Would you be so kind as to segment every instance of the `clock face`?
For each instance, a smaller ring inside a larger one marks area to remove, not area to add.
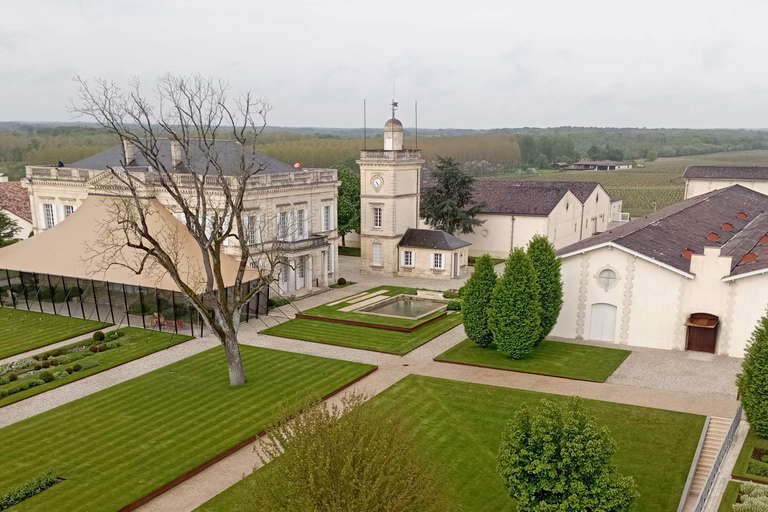
[[[383,179],[380,177],[375,177],[373,181],[373,184],[374,188],[379,189],[382,187],[383,183]]]

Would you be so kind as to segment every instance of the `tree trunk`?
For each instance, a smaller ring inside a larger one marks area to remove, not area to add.
[[[244,385],[246,380],[239,348],[239,344],[237,340],[236,334],[227,334],[224,341],[224,347],[227,359],[230,381],[230,385],[235,386]]]
[[[342,247],[345,248],[346,248],[345,239],[345,235],[343,235],[341,236],[342,240]]]

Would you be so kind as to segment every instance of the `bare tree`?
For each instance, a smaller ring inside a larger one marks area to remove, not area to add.
[[[255,140],[265,127],[270,104],[247,93],[230,98],[227,84],[208,78],[164,75],[153,90],[154,102],[143,95],[139,81],[134,78],[126,92],[113,82],[98,78],[92,83],[77,77],[79,101],[73,104],[73,111],[94,121],[120,138],[124,146],[123,166],[109,169],[120,190],[114,193],[122,199],[113,202],[113,219],[121,228],[116,231],[104,228],[102,254],[107,265],[122,265],[139,274],[153,266],[168,274],[225,349],[231,385],[242,385],[246,382],[237,339],[241,307],[271,282],[280,259],[276,254],[280,245],[274,242],[267,248],[267,242],[260,236],[258,245],[247,235],[255,230],[244,219],[244,201],[250,180],[263,170],[255,151]],[[159,234],[150,228],[152,209],[146,197],[153,197],[153,190],[162,193],[166,206],[182,219],[202,255],[202,268],[198,275],[181,264],[177,238],[167,233]],[[240,258],[234,283],[227,283],[222,271],[223,246],[237,246]],[[257,258],[262,263],[258,284],[246,291],[243,286],[249,263]],[[131,164],[140,154],[148,165],[148,172],[131,172]],[[120,257],[122,247],[130,247],[140,257],[129,260]],[[221,151],[223,139],[236,144],[237,152]],[[169,161],[166,138],[174,148]]]

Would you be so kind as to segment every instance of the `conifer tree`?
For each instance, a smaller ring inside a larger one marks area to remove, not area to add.
[[[746,349],[745,357],[742,364],[742,373],[737,376],[737,383],[742,405],[750,426],[761,436],[768,438],[768,314],[760,319],[756,328]]]
[[[561,275],[561,260],[556,255],[554,247],[545,236],[535,234],[528,247],[528,254],[535,270],[540,290],[541,315],[540,319],[541,331],[537,344],[544,340],[557,322],[563,303],[563,293]]]
[[[506,263],[504,274],[496,283],[491,299],[489,315],[489,327],[499,351],[512,358],[519,359],[528,353],[538,342],[540,335],[540,292],[535,271],[530,258],[523,248],[515,248]]]
[[[492,343],[493,337],[488,324],[491,299],[498,276],[496,274],[490,256],[486,254],[476,260],[474,271],[464,287],[464,297],[462,305],[462,310],[466,335],[474,342],[484,348]]]

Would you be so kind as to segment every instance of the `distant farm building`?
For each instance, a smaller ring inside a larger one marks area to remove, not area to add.
[[[588,160],[581,160],[574,163],[565,169],[572,170],[619,170],[630,169],[632,168],[632,164],[626,162],[605,160],[598,161]]]

